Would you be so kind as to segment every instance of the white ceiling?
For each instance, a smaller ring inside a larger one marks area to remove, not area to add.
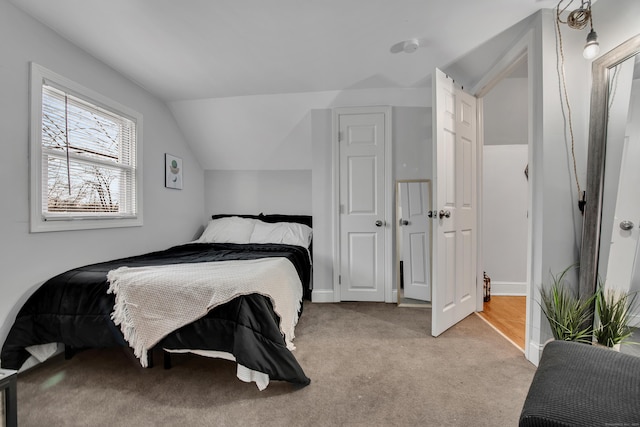
[[[554,8],[557,2],[545,0],[181,0],[9,0],[15,5],[64,37],[167,102],[185,100],[249,95],[380,88],[411,88],[429,86],[427,77],[435,66],[444,67],[541,8]],[[412,54],[398,52],[398,43],[415,38],[420,41],[420,48]]]

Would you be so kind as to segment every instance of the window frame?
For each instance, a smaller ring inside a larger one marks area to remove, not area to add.
[[[143,116],[138,112],[37,64],[32,61],[30,68],[30,194],[30,229],[31,233],[57,231],[96,229],[143,226],[142,162],[142,132]],[[72,95],[135,122],[135,162],[134,166],[135,182],[135,216],[117,217],[119,216],[93,214],[89,216],[78,215],[47,220],[43,214],[43,203],[49,203],[43,197],[43,187],[48,183],[43,183],[42,160],[43,155],[42,138],[42,122],[43,88],[45,82]]]

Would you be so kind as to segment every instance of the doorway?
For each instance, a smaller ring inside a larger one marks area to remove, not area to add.
[[[483,123],[482,168],[482,244],[481,248],[483,272],[490,280],[490,292],[483,303],[481,317],[519,348],[525,351],[527,292],[528,288],[529,214],[528,210],[529,196],[528,170],[529,146],[529,82],[527,56],[523,55],[515,66],[498,81],[482,98]]]

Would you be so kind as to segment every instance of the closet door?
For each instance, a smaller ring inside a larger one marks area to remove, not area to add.
[[[390,108],[355,108],[351,109],[339,109],[335,118],[337,122],[339,189],[338,240],[338,281],[340,301],[386,301],[388,292],[390,300],[390,261],[391,257],[390,222],[391,202],[389,181],[390,177],[389,157]]]

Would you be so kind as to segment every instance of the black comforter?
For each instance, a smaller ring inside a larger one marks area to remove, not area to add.
[[[114,294],[107,294],[108,285],[106,276],[109,271],[122,266],[130,267],[229,260],[243,260],[270,257],[287,257],[295,267],[303,285],[303,293],[308,299],[311,269],[308,251],[302,247],[278,244],[208,244],[192,243],[148,254],[80,267],[61,274],[45,282],[27,301],[19,312],[1,351],[2,368],[19,369],[29,356],[25,348],[32,345],[58,342],[73,348],[127,346],[120,330],[110,318],[114,303]],[[257,371],[267,373],[272,380],[282,380],[304,385],[310,382],[293,355],[287,348],[279,328],[279,320],[268,298],[257,294],[238,297],[213,309],[204,317],[173,332],[158,343],[157,347],[171,349],[195,349],[224,351],[234,355],[238,363]]]

